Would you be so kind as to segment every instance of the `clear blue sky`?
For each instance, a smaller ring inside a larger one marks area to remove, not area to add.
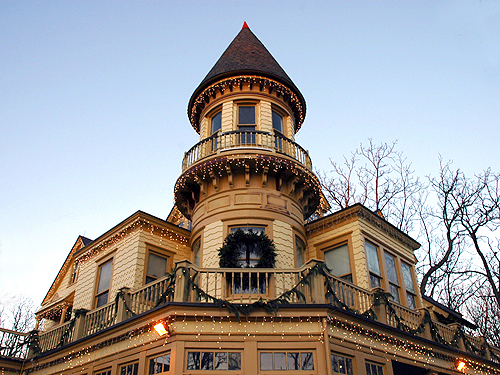
[[[422,177],[437,170],[439,153],[470,174],[488,167],[500,172],[500,1],[487,1],[216,1],[2,1],[0,8],[0,298],[21,293],[32,297],[39,305],[79,234],[94,239],[139,209],[165,219],[172,207],[173,185],[181,170],[182,154],[199,140],[187,120],[186,109],[191,94],[246,21],[303,93],[307,103],[307,117],[296,141],[310,151],[316,169],[328,169],[330,158],[338,160],[371,137],[377,142],[398,140],[398,150],[402,150]]]

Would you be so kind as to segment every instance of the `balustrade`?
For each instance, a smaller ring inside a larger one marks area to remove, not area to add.
[[[13,358],[25,358],[27,351],[27,346],[25,341],[27,333],[18,332],[2,328],[0,328],[0,356],[8,357]]]
[[[308,169],[312,171],[312,165],[311,160],[307,152],[299,145],[293,141],[281,135],[260,131],[228,131],[230,132],[218,133],[202,140],[185,153],[182,166],[183,172],[196,162],[206,157],[232,149],[244,148],[263,149],[272,152],[284,154],[294,159]]]
[[[335,306],[342,306],[363,313],[374,307],[375,291],[366,290],[324,271],[320,272],[321,268],[314,268],[320,261],[312,260],[299,269],[286,269],[200,268],[187,261],[178,262],[175,277],[167,276],[134,291],[125,288],[121,289],[118,304],[114,302],[88,312],[83,312],[75,319],[46,332],[39,332],[39,350],[45,352],[108,328],[122,320],[148,311],[166,302],[214,302],[214,298],[236,304],[251,304],[257,301],[266,302],[281,298],[286,294],[287,302],[293,304],[329,303]],[[408,308],[389,300],[389,306],[379,306],[377,314],[380,321],[394,327],[398,327],[398,321],[388,307],[391,307],[401,322],[411,329],[418,329],[421,319],[421,312]],[[0,329],[1,355],[8,356],[7,347],[17,347],[26,334]],[[433,321],[442,338],[448,343],[452,342],[457,328]],[[481,348],[482,338],[465,335],[467,339],[477,348]],[[500,349],[492,347],[491,352],[500,355]],[[26,350],[23,351],[13,355],[26,355]],[[286,293],[293,289],[294,293]]]

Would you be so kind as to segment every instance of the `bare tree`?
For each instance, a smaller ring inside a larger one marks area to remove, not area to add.
[[[380,214],[399,228],[406,231],[412,230],[412,222],[416,220],[418,210],[425,198],[425,188],[419,178],[415,177],[410,165],[400,152],[395,151],[396,142],[376,144],[369,138],[367,146],[362,145],[348,157],[344,157],[343,164],[330,160],[333,169],[328,173],[318,173],[322,184],[323,190],[333,210],[339,210],[356,203],[363,204]]]
[[[7,300],[0,303],[0,317],[1,327],[14,331],[21,332],[28,332],[34,328],[35,322],[35,308],[31,298],[24,296],[18,296]]]

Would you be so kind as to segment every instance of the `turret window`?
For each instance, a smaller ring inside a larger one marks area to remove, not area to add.
[[[387,276],[389,283],[390,292],[394,301],[400,303],[399,290],[399,286],[397,270],[396,261],[394,257],[387,253],[384,253],[387,272]]]
[[[255,105],[240,105],[238,108],[238,125],[255,125],[256,123]]]
[[[275,146],[277,150],[281,151],[283,148],[283,141],[282,137],[283,131],[283,116],[276,111],[274,109],[272,112],[272,123],[275,135]]]
[[[402,263],[402,269],[403,279],[406,291],[407,301],[408,307],[414,309],[416,308],[415,297],[415,291],[412,274],[412,271],[410,266],[403,262]]]

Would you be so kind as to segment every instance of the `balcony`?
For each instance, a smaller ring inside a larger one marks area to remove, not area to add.
[[[464,334],[459,326],[442,324],[431,319],[428,311],[424,309],[413,310],[387,299],[387,294],[380,289],[366,290],[330,274],[321,261],[312,260],[299,269],[242,269],[200,268],[187,261],[178,262],[175,270],[172,274],[136,290],[122,288],[113,302],[90,311],[82,310],[75,310],[75,318],[51,330],[38,332],[38,347],[31,353],[41,353],[62,347],[72,342],[95,334],[116,324],[170,302],[179,303],[212,303],[224,300],[224,305],[244,315],[252,304],[272,308],[284,303],[305,305],[310,304],[328,304],[339,310],[344,310],[364,316],[412,335],[416,335],[443,345],[481,356],[500,363],[500,349],[486,345],[483,338]],[[24,337],[18,337],[16,343],[25,343]],[[26,349],[20,349],[17,355],[26,355]],[[12,332],[8,332],[6,337],[12,337]]]
[[[288,156],[312,172],[312,163],[307,151],[306,151],[299,145],[293,141],[279,134],[274,134],[262,131],[229,131],[231,132],[218,133],[202,140],[185,153],[182,165],[182,172],[186,171],[194,164],[207,157],[237,149],[239,150],[248,149],[261,150]]]

